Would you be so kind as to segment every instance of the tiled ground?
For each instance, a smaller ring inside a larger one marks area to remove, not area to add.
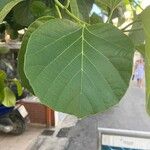
[[[46,127],[36,126],[28,126],[27,130],[21,135],[17,136],[15,136],[13,135],[0,133],[0,150],[26,150],[27,146],[30,145],[31,142],[38,137],[45,128]]]

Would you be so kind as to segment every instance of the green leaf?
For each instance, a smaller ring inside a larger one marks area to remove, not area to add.
[[[123,0],[95,0],[96,5],[99,6],[103,13],[104,14],[108,16],[108,18],[107,22],[112,22],[112,20],[115,16],[116,18],[116,14],[118,17],[118,24],[117,26],[121,25],[125,20],[124,15],[125,14],[121,11],[124,11],[124,7],[125,7],[123,3]]]
[[[36,95],[40,98],[41,102],[58,111],[61,111],[81,117],[100,112],[102,112],[119,102],[126,91],[130,79],[132,67],[133,46],[127,36],[110,24],[100,24],[89,26],[84,26],[84,27],[67,20],[53,19],[38,28],[31,36],[28,43],[25,60],[25,73]]]
[[[26,27],[19,25],[21,24],[17,24],[14,18],[13,14],[13,10],[5,17],[4,21],[8,22],[7,23],[6,27],[6,31],[8,31],[8,27],[9,28],[13,29],[15,32],[17,31],[25,28]],[[11,34],[12,34],[12,33],[11,32]],[[16,33],[15,33],[15,34],[16,34]]]
[[[14,10],[13,15],[14,13],[14,18],[16,22],[17,23],[23,26],[29,26],[35,19],[31,12],[30,7],[30,1],[24,1],[22,2],[15,7]]]
[[[71,0],[70,3],[71,10],[73,14],[77,16],[79,19],[81,15],[78,7],[77,0]]]
[[[27,45],[29,38],[31,35],[35,30],[46,22],[53,18],[54,17],[46,16],[44,17],[42,17],[38,19],[29,26],[27,31],[24,36],[23,39],[22,43],[21,48],[19,51],[18,58],[18,71],[21,78],[22,85],[26,88],[32,93],[33,93],[33,91],[24,72],[24,57],[26,50]]]
[[[129,36],[132,41],[133,42],[135,46],[140,46],[138,45],[144,44],[145,41],[145,37],[142,25],[142,23],[140,20],[135,23],[133,25],[130,32],[129,31]]]
[[[97,3],[99,3],[99,5],[107,7],[111,9],[112,10],[114,10],[116,8],[118,8],[116,7],[120,5],[119,4],[123,1],[121,0],[97,0]]]
[[[47,5],[43,2],[39,1],[35,0],[37,1],[33,1],[30,7],[30,9],[32,13],[35,17],[36,18],[38,18],[44,16],[56,16],[55,13],[57,13],[55,9],[55,7],[51,8],[46,6]]]
[[[8,2],[10,2],[6,4],[7,3],[3,3],[5,4],[7,5],[3,6],[2,10],[0,12],[0,22],[1,24],[3,20],[13,7],[22,1],[23,0],[14,0],[10,1],[11,2],[7,1]]]
[[[6,87],[4,89],[4,96],[5,94],[4,99],[2,103],[2,104],[7,107],[15,106],[16,102],[16,98],[14,94],[11,90],[10,88]]]
[[[19,83],[19,79],[18,81],[16,78],[11,81],[16,84],[17,88],[18,97],[19,95],[20,97],[23,93],[22,87],[20,81]]]
[[[126,5],[130,4],[129,0],[123,0]]]
[[[136,51],[137,49],[142,55],[144,59],[145,57],[145,44],[142,44],[135,47]]]
[[[71,12],[75,15],[82,20],[87,21],[85,22],[89,22],[89,15],[93,5],[94,1],[95,0],[85,0],[87,1],[83,0],[71,0],[70,3]]]
[[[46,6],[44,2],[40,1],[33,1],[31,5],[31,10],[34,14],[39,16],[40,15],[42,14],[47,7]]]
[[[45,3],[41,1],[37,0],[35,1],[33,1],[30,7],[32,14],[37,18],[47,15],[53,14],[51,12],[51,9],[47,7]]]
[[[123,0],[124,4],[126,5],[130,5],[134,0]]]
[[[99,16],[96,14],[94,12],[90,18],[90,24],[103,23],[103,19]]]
[[[129,5],[133,3],[135,1],[133,0],[123,0],[124,4]]]
[[[126,20],[125,19],[125,15],[124,15],[126,11],[126,8],[124,4],[122,3],[120,3],[118,7],[114,10],[112,17],[112,19],[117,18],[118,18],[118,21],[117,26],[121,26]]]
[[[6,73],[4,71],[0,70],[0,105],[4,97],[4,89],[5,85]]]
[[[149,114],[150,116],[150,18],[149,20],[150,12],[150,6],[148,7],[142,12],[141,17],[142,21],[145,34],[146,38],[145,51],[145,69],[146,85],[146,103],[147,111]]]

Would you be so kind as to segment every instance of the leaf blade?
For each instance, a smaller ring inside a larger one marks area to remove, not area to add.
[[[32,94],[33,92],[32,87],[30,85],[28,79],[27,79],[25,74],[24,71],[24,56],[25,54],[28,41],[31,35],[36,29],[49,20],[53,18],[50,16],[44,16],[46,17],[42,17],[38,19],[30,25],[28,29],[23,38],[23,42],[22,43],[20,51],[19,49],[18,60],[18,71],[21,78],[21,82],[24,87],[28,89]]]
[[[69,21],[56,19],[46,23],[37,30],[31,35],[30,40],[27,47],[27,51],[25,59],[25,72],[35,93],[43,103],[59,111],[66,112],[81,117],[104,111],[118,102],[125,92],[128,86],[128,81],[129,83],[132,67],[133,46],[129,39],[113,26],[108,24],[101,24],[84,27]],[[45,39],[36,44],[38,39],[40,34],[40,39]],[[47,32],[49,28],[52,32]]]

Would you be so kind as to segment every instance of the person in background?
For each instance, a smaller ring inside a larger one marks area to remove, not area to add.
[[[137,86],[141,88],[143,86],[144,72],[144,64],[143,59],[140,59],[136,61],[134,71],[134,77],[137,81]]]

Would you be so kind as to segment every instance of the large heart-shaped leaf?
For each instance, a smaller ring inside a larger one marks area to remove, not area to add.
[[[102,112],[119,102],[119,101],[126,91],[130,78],[132,67],[133,46],[127,36],[110,24],[99,24],[91,26],[82,26],[67,20],[55,19],[46,23],[37,29],[31,36],[28,43],[25,60],[25,73],[35,93],[43,103],[56,110],[76,115],[76,116],[81,117],[99,112]]]
[[[7,0],[7,4],[3,2],[2,4],[6,4],[5,6],[3,6],[3,9],[1,9],[1,11],[0,11],[0,24],[13,7],[18,4],[18,3],[21,2],[22,0],[11,0],[11,1]],[[0,7],[1,8],[1,7]]]
[[[145,53],[145,69],[146,85],[146,98],[147,100],[146,101],[147,111],[150,115],[150,18],[149,20],[150,12],[150,7],[146,8],[142,13],[141,15],[144,31],[146,36],[146,40]]]
[[[29,38],[34,31],[40,26],[46,22],[53,18],[54,17],[48,16],[44,16],[46,17],[42,17],[38,19],[29,26],[28,29],[25,34],[23,38],[23,42],[22,43],[20,51],[19,49],[18,60],[18,71],[21,78],[22,84],[25,88],[26,88],[31,92],[33,93],[33,91],[24,72],[24,57],[26,50],[26,48]]]

